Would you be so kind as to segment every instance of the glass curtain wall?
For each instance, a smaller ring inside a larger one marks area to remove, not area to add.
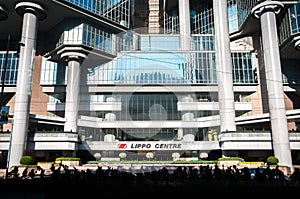
[[[130,0],[66,0],[69,2],[86,10],[96,14],[104,17],[110,20],[118,23],[127,27],[129,27],[130,17]]]

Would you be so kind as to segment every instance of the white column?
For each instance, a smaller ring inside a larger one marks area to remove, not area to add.
[[[178,0],[179,5],[179,12],[180,38],[180,49],[183,50],[190,50],[190,41],[191,43],[190,37],[191,33],[190,26],[190,7],[189,0]]]
[[[182,140],[184,135],[183,130],[183,128],[178,128],[178,133],[177,138],[178,140]]]
[[[77,132],[77,123],[79,107],[79,103],[80,97],[79,99],[80,89],[80,83],[81,75],[80,68],[82,60],[87,57],[84,54],[75,52],[66,52],[61,54],[61,57],[67,60],[68,64],[67,83],[66,91],[65,112],[65,119],[66,121],[64,127],[64,131],[68,131]]]
[[[32,78],[34,66],[35,51],[38,26],[38,20],[43,20],[46,16],[43,8],[36,4],[27,2],[22,2],[17,4],[15,8],[17,13],[23,16],[23,22],[22,33],[20,43],[20,56],[19,61],[17,82],[14,106],[14,110],[13,125],[9,151],[8,164],[9,167],[20,164],[20,160],[23,155],[26,148],[27,138],[27,133],[29,122],[29,117],[31,94]]]
[[[231,54],[230,47],[229,30],[228,26],[227,5],[227,0],[213,0],[214,19],[215,27],[215,32],[216,54],[216,62],[218,85],[219,106],[220,122],[220,132],[229,131],[236,131],[235,118],[234,95],[233,87],[232,66]]]
[[[268,97],[270,117],[271,122],[272,140],[274,154],[279,160],[279,164],[289,166],[292,170],[292,161],[289,138],[285,104],[283,85],[282,79],[281,64],[278,42],[277,30],[276,21],[276,14],[278,14],[283,6],[282,2],[274,1],[266,1],[256,6],[252,9],[252,13],[254,17],[260,18],[261,29],[262,35],[262,42],[263,48],[265,69],[266,77],[266,81],[268,93]]]

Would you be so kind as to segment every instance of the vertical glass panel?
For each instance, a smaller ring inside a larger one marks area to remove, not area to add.
[[[0,81],[1,85],[3,83],[3,79],[2,79],[4,76],[4,84],[7,85],[16,85],[17,81],[18,67],[19,58],[19,54],[17,53],[10,53],[9,51],[8,55],[6,52],[0,52]],[[4,73],[5,70],[5,75]]]
[[[43,58],[42,62],[42,66],[40,83],[43,85],[53,85],[57,84],[58,85],[62,85],[66,84],[67,70],[67,66],[55,62],[49,61],[44,58]]]
[[[254,58],[253,60],[253,53],[247,52],[234,52],[236,53],[232,53],[232,57],[233,77],[233,82],[235,83],[242,84],[246,84],[257,83],[257,80],[255,76],[256,71],[255,60]]]
[[[191,30],[192,34],[213,34],[214,32],[213,10],[213,8],[212,1],[208,0],[202,0],[193,10],[191,17]]]
[[[237,4],[236,5],[235,1],[228,1],[228,18],[229,28],[229,32],[231,32],[238,29],[238,19]]]

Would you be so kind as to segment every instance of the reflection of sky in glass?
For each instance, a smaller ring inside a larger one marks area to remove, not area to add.
[[[86,10],[90,11],[98,15],[100,15],[110,20],[115,21],[119,23],[120,23],[123,19],[127,25],[129,21],[129,4],[130,6],[129,0],[65,0]]]
[[[186,74],[189,70],[186,70],[188,64],[186,60],[185,54],[173,53],[163,53],[136,53],[124,54],[114,61],[100,66],[95,69],[93,74],[88,77],[89,83],[94,83],[101,84],[99,83],[129,84],[144,84],[175,83],[186,83]]]
[[[229,32],[233,31],[238,29],[238,21],[237,8],[237,4],[233,4],[235,5],[230,5],[228,8],[228,16],[229,28]]]
[[[19,54],[17,53],[11,53],[7,54],[2,52],[0,54],[0,80],[3,84],[3,79],[1,78],[5,77],[4,85],[16,85],[17,82],[18,68]],[[6,62],[6,72],[4,75],[4,68]],[[8,57],[6,57],[7,55]],[[5,59],[7,58],[7,60]]]
[[[180,37],[178,36],[154,36],[150,35],[152,36],[141,36],[140,41],[141,39],[141,50],[179,50]]]
[[[177,53],[165,52],[159,51],[161,52],[150,52],[144,53],[138,52],[126,54],[121,54],[116,60],[106,64],[104,64],[94,68],[93,73],[88,74],[88,84],[208,84],[217,83],[216,75],[215,56],[213,52],[191,53]],[[246,53],[232,53],[234,83],[255,83],[256,81],[253,72],[253,67],[251,53],[244,52]]]
[[[103,15],[105,12],[109,12],[111,9],[119,4],[120,4],[121,0],[110,0],[106,1],[100,0],[102,1],[98,0],[94,1],[95,0],[67,0],[67,1],[85,9],[93,12],[100,11]]]
[[[292,30],[292,34],[294,34],[300,32],[300,2],[290,8],[291,24]]]
[[[215,57],[215,52],[206,52],[188,53],[156,52],[150,51],[148,52],[133,52],[121,54],[113,61],[99,66],[95,68],[89,68],[87,78],[87,84],[91,85],[108,84],[193,84],[217,84]],[[254,54],[247,52],[232,53],[233,69],[233,79],[234,83],[251,84],[257,82],[257,81],[254,71],[256,67],[255,64]],[[43,59],[41,79],[42,84],[64,84],[66,77],[65,67],[58,67],[57,63],[51,62]]]

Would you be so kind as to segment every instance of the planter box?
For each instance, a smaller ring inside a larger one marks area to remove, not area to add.
[[[238,166],[238,163],[241,161],[239,160],[226,160],[222,161],[218,161],[218,165],[219,167],[223,167],[224,166],[226,168],[234,165]]]
[[[55,164],[53,163],[45,163],[39,162],[38,161],[37,166],[39,166],[44,169],[47,170],[49,170],[51,168],[52,164]]]
[[[60,164],[61,163],[63,165],[72,166],[70,167],[75,166],[79,166],[80,162],[81,161],[71,161],[63,160],[61,161],[55,161],[55,163]]]

